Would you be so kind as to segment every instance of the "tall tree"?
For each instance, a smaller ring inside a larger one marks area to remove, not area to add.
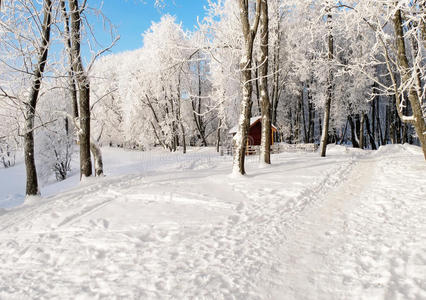
[[[28,100],[25,104],[25,123],[24,146],[24,152],[26,171],[26,195],[39,195],[39,190],[37,174],[35,162],[34,139],[34,129],[35,124],[36,108],[39,97],[43,75],[47,61],[48,53],[50,42],[52,19],[52,2],[48,0],[43,1],[43,21],[41,29],[40,43],[40,47],[38,51],[38,61],[33,72],[33,80]]]
[[[252,26],[250,23],[249,12],[249,0],[239,0],[240,12],[240,19],[242,27],[243,37],[243,56],[241,60],[240,66],[242,74],[243,85],[242,90],[243,98],[241,102],[241,109],[238,124],[238,130],[236,136],[234,137],[235,151],[233,161],[233,173],[245,175],[245,159],[247,143],[248,132],[250,120],[250,114],[252,99],[252,67],[253,63],[252,60],[254,40],[256,36],[258,28],[260,16],[261,0],[256,0],[256,9]]]
[[[81,9],[77,0],[68,0],[71,19],[71,47],[72,69],[75,73],[77,83],[79,92],[79,124],[80,126],[79,131],[80,153],[80,177],[88,177],[92,175],[92,168],[90,150],[90,83],[82,62],[81,51],[81,28],[82,22],[81,13]]]
[[[268,88],[268,77],[267,79],[269,56],[268,52],[269,50],[269,29],[268,6],[268,0],[261,0],[260,21],[260,45],[259,72],[261,112],[262,122],[261,142],[260,153],[260,162],[263,163],[270,164],[270,151],[272,135],[271,134],[271,115],[270,102]]]
[[[73,117],[77,120],[79,116],[78,105],[78,100],[76,84],[74,74],[74,69],[72,53],[71,47],[72,48],[71,36],[70,31],[69,18],[66,6],[65,0],[60,0],[60,6],[62,14],[64,26],[64,41],[68,56],[69,64],[68,72],[69,74],[68,78],[69,82],[69,88],[71,97],[73,112]]]
[[[326,157],[326,151],[328,140],[328,136],[330,117],[330,113],[332,97],[333,89],[333,73],[331,67],[331,62],[334,57],[334,41],[332,31],[332,20],[331,9],[329,6],[327,9],[328,14],[327,17],[328,41],[328,59],[330,63],[328,72],[327,89],[326,101],[324,109],[324,122],[322,131],[321,142],[321,157]]]
[[[70,31],[69,17],[66,8],[65,1],[61,0],[60,3],[64,25],[64,31],[65,35],[64,39],[66,48],[68,53],[69,65],[69,84],[73,110],[73,117],[74,123],[77,128],[80,145],[80,168],[81,178],[84,174],[87,178],[92,173],[90,151],[93,155],[94,161],[95,176],[99,176],[103,175],[103,163],[101,150],[94,139],[92,139],[90,131],[91,108],[90,103],[90,81],[82,63],[81,54],[81,12],[83,8],[79,7],[78,0],[73,3],[69,2],[71,18],[71,29]],[[87,158],[87,139],[89,139],[89,153]],[[74,5],[78,10],[77,14],[73,16],[74,12]],[[79,95],[77,95],[77,83],[79,87]],[[88,173],[90,162],[90,174]],[[74,23],[79,20],[79,24]],[[87,127],[89,130],[88,135],[87,132]],[[80,19],[74,19],[78,17]]]

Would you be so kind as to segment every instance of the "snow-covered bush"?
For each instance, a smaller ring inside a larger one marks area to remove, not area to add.
[[[0,116],[1,120],[0,125],[0,166],[6,168],[11,167],[15,165],[16,154],[19,149],[20,145],[19,129],[21,124],[19,108],[14,104],[14,102],[7,98],[1,98],[0,103]],[[5,84],[3,80],[1,84]]]
[[[74,150],[73,148],[74,136],[70,133],[67,118],[58,120],[52,125],[41,131],[37,135],[37,143],[38,149],[37,154],[37,165],[40,178],[43,181],[47,181],[54,172],[56,180],[61,181],[66,179],[71,171],[71,162]]]
[[[69,99],[56,92],[49,92],[41,100],[39,106],[40,120],[39,128],[35,131],[36,149],[36,158],[37,170],[40,181],[47,182],[54,173],[56,180],[60,181],[67,178],[71,170],[71,161],[74,153],[75,133],[75,128],[70,118],[71,104]],[[53,102],[57,110],[52,111]]]
[[[1,164],[4,168],[8,168],[14,166],[15,164],[16,157],[16,153],[18,148],[18,143],[16,139],[9,138],[3,137],[5,138],[0,138],[0,160]]]

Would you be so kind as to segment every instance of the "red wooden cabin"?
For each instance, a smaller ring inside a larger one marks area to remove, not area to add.
[[[248,145],[250,146],[254,146],[261,145],[261,131],[262,129],[261,118],[259,115],[258,117],[254,117],[250,119],[250,126],[248,136]],[[277,132],[277,128],[272,124],[271,125],[271,145],[273,145],[275,141],[274,137],[276,136],[275,133]],[[237,132],[238,128],[238,125],[230,129],[229,134],[231,134],[233,138]]]

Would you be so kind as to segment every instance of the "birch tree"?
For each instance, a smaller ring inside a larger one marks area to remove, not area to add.
[[[261,0],[256,0],[256,8],[252,22],[250,22],[249,13],[249,0],[239,0],[240,12],[240,19],[242,27],[243,37],[243,55],[241,59],[240,65],[243,83],[242,86],[242,92],[243,98],[241,101],[241,110],[238,123],[238,131],[234,138],[235,150],[233,161],[233,173],[244,175],[245,173],[245,159],[250,118],[250,114],[252,99],[252,69],[253,63],[252,59],[253,53],[253,47],[258,28],[260,16]]]
[[[326,156],[326,149],[327,147],[329,130],[330,114],[331,105],[333,89],[333,72],[331,68],[331,63],[334,57],[334,41],[332,31],[332,16],[331,11],[330,4],[326,4],[329,6],[326,8],[327,14],[327,27],[328,35],[327,39],[328,43],[328,59],[330,63],[328,72],[327,89],[327,94],[326,101],[324,109],[324,122],[321,139],[321,156],[324,157]]]
[[[270,158],[271,134],[271,113],[269,96],[268,85],[268,79],[267,77],[268,73],[269,51],[269,27],[268,4],[268,0],[261,0],[260,19],[260,56],[259,58],[260,94],[262,125],[260,155],[260,162],[262,163],[271,164]]]

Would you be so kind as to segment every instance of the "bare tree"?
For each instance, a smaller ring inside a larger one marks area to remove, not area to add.
[[[233,173],[239,173],[243,175],[245,174],[245,155],[250,117],[252,90],[253,90],[252,83],[252,69],[253,61],[252,63],[253,46],[259,23],[260,16],[261,0],[256,0],[256,9],[253,24],[250,26],[249,13],[249,0],[239,0],[240,12],[240,19],[242,24],[243,38],[243,56],[241,60],[240,66],[242,74],[243,86],[243,98],[241,102],[241,110],[238,125],[238,130],[234,139],[235,147],[235,151],[233,161]]]
[[[269,30],[268,7],[268,0],[261,0],[260,23],[260,52],[259,71],[261,112],[262,120],[261,145],[260,150],[260,162],[263,163],[270,164],[270,149],[272,136],[271,135],[271,113],[268,86],[268,81],[267,77],[269,57],[268,53],[269,49]]]
[[[201,60],[200,51],[196,51],[197,56],[196,67],[197,73],[196,71],[197,79],[197,97],[192,97],[191,104],[192,104],[193,114],[194,121],[203,146],[207,146],[206,133],[206,125],[203,118],[201,113],[203,96],[202,93],[203,92],[202,88],[203,80],[202,81],[201,66],[202,62]]]
[[[26,177],[26,195],[39,195],[39,190],[37,174],[35,162],[34,139],[34,130],[36,111],[36,106],[38,101],[43,75],[47,61],[50,40],[52,20],[52,2],[48,0],[43,1],[43,23],[41,29],[41,40],[40,47],[38,51],[38,62],[33,73],[33,80],[28,101],[25,104],[25,122],[24,145],[24,153],[27,179]]]
[[[103,175],[103,162],[101,150],[96,141],[91,137],[90,130],[90,122],[92,106],[90,106],[90,81],[82,63],[81,54],[81,13],[84,8],[79,6],[78,1],[69,1],[70,12],[71,16],[71,25],[64,0],[61,0],[60,3],[64,25],[64,35],[65,45],[68,53],[69,61],[69,84],[73,110],[74,124],[78,130],[78,136],[80,144],[80,177],[84,176],[88,177],[92,174],[92,170],[90,153],[92,153],[94,160],[94,164],[95,176],[99,176]],[[77,96],[77,89],[79,92]]]
[[[71,37],[70,32],[69,17],[66,6],[65,0],[60,0],[60,6],[62,14],[64,25],[64,41],[68,56],[69,64],[69,72],[68,70],[69,76],[68,78],[69,82],[69,91],[71,96],[73,112],[73,117],[78,119],[79,115],[78,108],[78,101],[76,84],[74,74],[74,69],[72,53],[71,46],[72,48]]]
[[[71,19],[71,47],[72,69],[74,70],[79,92],[79,118],[80,128],[79,132],[80,152],[80,177],[88,177],[92,175],[92,169],[90,151],[90,83],[83,66],[81,55],[81,26],[82,22],[81,15],[81,9],[77,0],[68,0]]]
[[[333,74],[331,68],[331,64],[329,67],[329,71],[327,83],[327,96],[325,105],[324,110],[324,122],[321,139],[321,157],[326,157],[326,151],[328,140],[328,136],[330,117],[330,111],[332,98],[333,88]],[[334,55],[334,41],[332,31],[332,19],[331,10],[332,9],[328,8],[327,22],[328,34],[328,59],[330,63],[333,59]]]

